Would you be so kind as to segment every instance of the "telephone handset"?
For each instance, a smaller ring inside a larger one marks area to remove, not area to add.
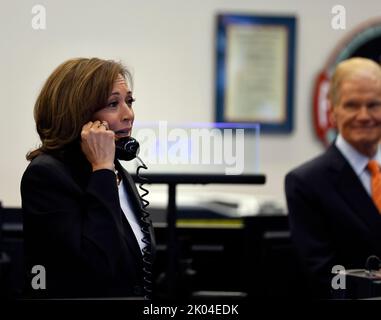
[[[123,160],[127,161],[132,160],[137,157],[137,156],[139,152],[139,144],[137,140],[131,137],[125,137],[119,139],[115,141],[116,147],[115,154],[115,158],[119,160]]]

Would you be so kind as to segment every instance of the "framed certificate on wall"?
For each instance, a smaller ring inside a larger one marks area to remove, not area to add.
[[[230,122],[260,123],[261,132],[274,132],[287,133],[293,130],[293,114],[294,92],[296,27],[296,18],[292,16],[268,16],[221,14],[217,16],[216,64],[216,122]]]

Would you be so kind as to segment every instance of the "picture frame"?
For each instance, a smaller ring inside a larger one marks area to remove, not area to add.
[[[293,116],[294,94],[296,33],[297,21],[296,16],[275,16],[224,14],[218,14],[217,19],[216,46],[216,77],[215,81],[216,95],[216,121],[230,123],[259,123],[261,133],[290,133],[293,129]]]

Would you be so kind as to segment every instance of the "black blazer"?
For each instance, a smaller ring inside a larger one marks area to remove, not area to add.
[[[141,251],[131,228],[121,209],[115,175],[112,171],[105,169],[94,172],[77,144],[69,147],[63,152],[52,155],[42,154],[31,161],[22,178],[21,187],[22,205],[24,216],[24,227],[27,281],[26,286],[27,295],[42,297],[98,297],[139,296],[143,295],[143,266]],[[138,218],[142,215],[140,199],[132,178],[117,162],[116,164],[123,178],[126,191],[132,199],[133,208]],[[35,264],[45,266],[46,276],[46,290],[34,290],[31,286],[31,280],[35,275],[30,272]],[[151,221],[149,221],[152,246],[154,252],[154,241]]]
[[[364,268],[367,257],[373,254],[381,256],[381,216],[353,169],[335,145],[331,145],[324,154],[310,161],[287,174],[285,181],[285,187],[288,206],[291,232],[295,245],[307,271],[311,278],[314,293],[322,297],[326,297],[330,295],[332,275],[331,271],[334,265],[343,265],[345,269]]]

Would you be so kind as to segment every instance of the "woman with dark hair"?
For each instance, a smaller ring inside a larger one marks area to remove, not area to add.
[[[24,227],[26,262],[28,277],[26,290],[30,296],[45,297],[86,297],[151,296],[151,268],[154,245],[153,240],[152,224],[143,213],[141,200],[131,177],[115,158],[115,140],[130,137],[134,119],[131,75],[122,64],[108,60],[79,58],[67,61],[59,66],[46,81],[36,101],[34,112],[37,131],[41,140],[41,146],[27,155],[27,159],[31,161],[23,176],[21,184],[22,207],[24,214]],[[44,286],[33,286],[33,278],[37,276],[31,272],[34,266],[42,266],[46,277]]]

